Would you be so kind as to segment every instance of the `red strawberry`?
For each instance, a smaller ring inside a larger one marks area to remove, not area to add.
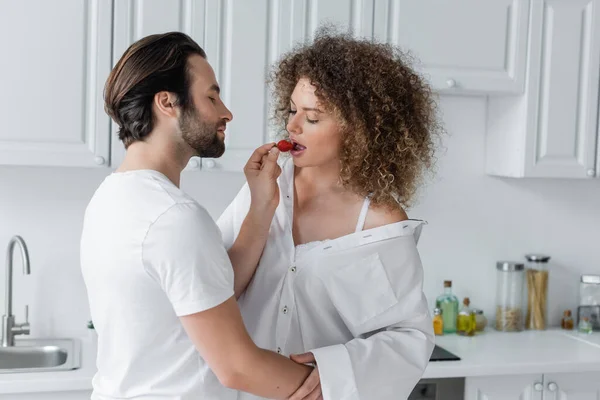
[[[282,140],[277,143],[277,148],[282,152],[286,152],[291,151],[294,147],[294,145],[290,142],[286,140]]]

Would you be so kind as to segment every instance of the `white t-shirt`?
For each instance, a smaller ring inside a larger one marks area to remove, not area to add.
[[[81,241],[81,266],[88,293],[92,319],[98,334],[97,372],[93,380],[93,399],[154,399],[169,400],[200,399],[228,399],[236,397],[235,391],[223,387],[189,340],[178,317],[203,311],[216,306],[233,296],[233,271],[218,228],[204,208],[178,188],[161,173],[149,169],[111,174],[97,189],[86,210]]]

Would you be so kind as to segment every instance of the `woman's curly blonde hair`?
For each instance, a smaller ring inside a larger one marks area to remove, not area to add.
[[[274,114],[277,125],[284,134],[289,112],[291,94],[300,78],[307,78],[316,88],[316,95],[322,106],[338,116],[343,130],[340,156],[341,164],[340,178],[343,186],[362,196],[370,195],[373,204],[395,209],[400,205],[409,208],[423,179],[424,173],[433,169],[436,140],[443,131],[437,117],[437,108],[431,88],[409,65],[408,56],[393,46],[355,38],[348,34],[332,33],[331,28],[325,27],[317,32],[313,43],[296,48],[281,59],[271,74],[270,81],[273,86]]]

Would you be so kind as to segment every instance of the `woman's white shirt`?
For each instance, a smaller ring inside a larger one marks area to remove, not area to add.
[[[282,172],[279,181],[281,199],[270,227],[269,236],[256,272],[246,291],[238,301],[249,333],[258,346],[287,356],[310,351],[314,354],[319,370],[324,400],[365,399],[406,399],[424,371],[434,346],[432,323],[422,288],[423,272],[421,261],[416,247],[424,221],[408,220],[354,233],[339,238],[316,243],[298,253],[292,238],[294,166],[290,158],[282,162]],[[233,245],[250,206],[250,193],[247,183],[217,221],[227,249]],[[246,393],[240,393],[239,399],[258,399]]]

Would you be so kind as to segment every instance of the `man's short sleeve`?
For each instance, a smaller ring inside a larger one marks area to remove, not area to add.
[[[150,227],[142,246],[142,261],[147,272],[161,287],[169,299],[177,316],[183,316],[207,310],[220,304],[234,295],[233,284],[233,270],[219,231],[215,223],[205,209],[195,203],[177,203],[161,214]]]

